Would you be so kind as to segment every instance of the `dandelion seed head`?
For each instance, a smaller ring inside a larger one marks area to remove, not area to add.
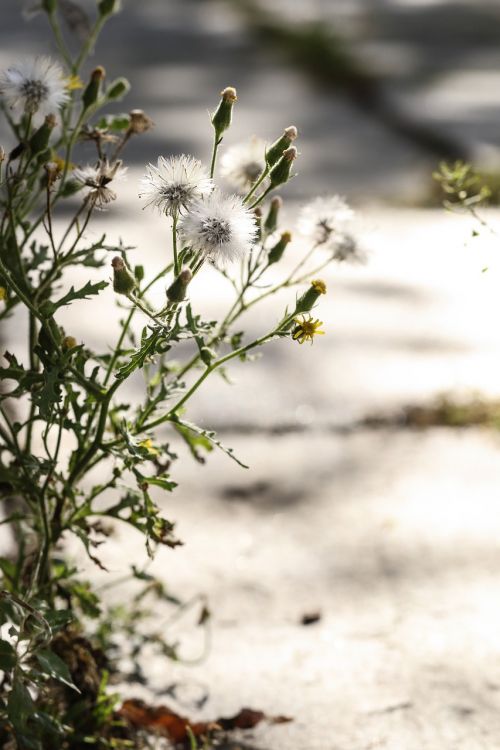
[[[42,56],[29,60],[22,61],[6,69],[0,76],[0,92],[11,109],[30,115],[39,115],[44,116],[56,112],[69,98],[63,72],[59,64],[46,56]]]
[[[171,216],[186,210],[192,201],[202,198],[210,194],[213,189],[213,182],[209,176],[207,171],[200,161],[190,156],[182,155],[167,159],[162,156],[158,157],[157,166],[150,164],[146,167],[147,172],[140,182],[140,191],[139,196],[145,200],[145,207],[154,206],[161,212]]]
[[[336,233],[342,231],[343,227],[352,219],[354,213],[343,197],[336,195],[329,197],[319,197],[303,207],[299,215],[298,228],[301,234],[320,246],[332,241]]]
[[[232,188],[242,193],[246,193],[261,174],[265,167],[265,158],[266,142],[259,138],[255,137],[248,142],[240,143],[230,147],[223,155],[220,162],[221,166],[221,174]]]
[[[225,263],[250,252],[256,237],[257,229],[254,214],[244,206],[241,199],[235,195],[226,196],[215,190],[211,195],[192,204],[187,214],[182,217],[179,227],[184,242],[194,250],[203,252],[208,259],[214,262]]]

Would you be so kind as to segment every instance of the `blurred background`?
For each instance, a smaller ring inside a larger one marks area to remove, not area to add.
[[[337,265],[326,278],[330,292],[318,311],[328,334],[309,348],[281,341],[256,362],[231,368],[234,386],[216,378],[193,402],[189,417],[219,434],[252,469],[246,473],[222,455],[211,454],[204,468],[183,457],[174,470],[180,486],[167,505],[186,546],[158,556],[153,569],[186,597],[207,594],[213,614],[213,640],[208,657],[198,666],[148,664],[151,685],[141,694],[157,702],[175,694],[179,709],[202,716],[230,714],[245,705],[295,717],[291,725],[262,728],[238,747],[273,750],[494,750],[500,735],[500,455],[497,429],[500,411],[500,277],[497,209],[488,209],[485,228],[469,216],[446,213],[431,175],[440,160],[470,159],[495,182],[500,165],[500,2],[496,0],[275,0],[124,0],[123,11],[107,27],[91,62],[104,65],[110,78],[125,74],[133,90],[116,111],[140,107],[157,123],[153,131],[133,141],[127,154],[130,179],[119,188],[119,199],[92,229],[137,245],[136,258],[154,272],[166,245],[166,230],[161,218],[141,210],[136,187],[146,162],[183,151],[208,160],[212,135],[208,117],[225,85],[237,86],[239,98],[225,146],[258,135],[271,141],[292,123],[299,128],[297,176],[284,190],[287,227],[293,231],[298,207],[315,196],[339,192],[349,198],[358,213],[356,232],[368,258],[365,266]],[[2,0],[0,68],[26,54],[54,53],[45,20],[18,0]],[[99,296],[90,315],[74,304],[64,322],[71,335],[102,347],[116,334],[112,292]],[[143,560],[144,551],[132,533],[119,528],[103,562],[119,577],[130,559]],[[215,271],[194,282],[192,296],[209,314],[217,314],[228,293]],[[66,11],[68,40],[84,34],[92,0],[59,1]],[[257,335],[287,300],[285,296],[247,317],[248,330]],[[193,659],[200,649],[195,628],[183,655]],[[16,330],[1,331],[9,347],[16,347]],[[82,160],[95,158],[91,146],[83,146]],[[313,625],[302,625],[307,614],[319,615]]]

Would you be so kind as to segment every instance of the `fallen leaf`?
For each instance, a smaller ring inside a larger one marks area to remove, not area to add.
[[[156,706],[150,706],[138,699],[129,699],[124,702],[118,713],[124,719],[136,728],[142,729],[160,734],[166,737],[175,744],[189,741],[189,728],[195,737],[201,737],[217,730],[230,731],[236,729],[251,729],[264,720],[274,724],[289,722],[290,718],[283,716],[270,717],[263,712],[243,707],[235,716],[220,718],[214,721],[204,722],[193,722],[164,705]]]

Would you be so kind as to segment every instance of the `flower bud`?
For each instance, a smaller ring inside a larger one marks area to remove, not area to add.
[[[140,265],[136,265],[134,268],[134,276],[137,282],[139,283],[143,281],[145,275],[144,266]]]
[[[63,339],[62,343],[62,347],[63,351],[68,351],[78,346],[77,340],[72,336],[65,336]]]
[[[45,119],[43,123],[34,133],[29,141],[30,149],[33,154],[38,154],[46,149],[49,141],[50,135],[55,126],[57,121],[55,116],[53,114],[49,114]]]
[[[168,288],[166,292],[167,297],[170,302],[180,302],[185,300],[187,288],[192,278],[192,271],[188,268],[184,268],[174,280],[172,284]]]
[[[101,84],[106,75],[105,70],[102,66],[98,66],[92,71],[90,80],[82,95],[82,102],[85,111],[95,104],[99,97],[101,88]]]
[[[267,216],[264,225],[265,230],[269,233],[271,233],[275,231],[278,225],[279,210],[282,208],[283,202],[280,196],[275,196],[271,201],[268,215]]]
[[[119,256],[115,256],[112,260],[113,274],[113,288],[116,293],[128,295],[133,291],[136,285],[136,281],[126,265],[124,260]]]
[[[293,141],[297,138],[298,132],[296,126],[288,126],[285,130],[282,136],[275,141],[266,152],[266,162],[271,169],[280,159],[284,151],[289,148]]]
[[[5,287],[1,286],[0,287],[0,301],[6,301],[7,299],[7,291]]]
[[[290,173],[293,161],[297,158],[297,149],[293,146],[292,146],[285,150],[279,160],[271,170],[269,175],[271,188],[274,188],[287,182],[290,178]]]
[[[111,83],[106,92],[106,99],[109,101],[114,101],[118,100],[122,98],[129,92],[131,87],[129,82],[126,78],[120,77]]]
[[[210,366],[213,360],[216,359],[217,355],[215,351],[204,345],[200,350],[200,357],[205,365]]]
[[[326,294],[326,284],[321,280],[313,280],[311,285],[297,301],[294,314],[309,312],[322,294]]]
[[[109,16],[120,11],[121,7],[121,0],[100,0],[98,3],[98,11],[101,17]]]
[[[212,124],[215,130],[217,140],[219,140],[224,132],[228,129],[231,123],[233,105],[237,98],[236,89],[232,87],[226,87],[221,93],[221,100],[217,109],[212,117]]]
[[[279,261],[282,257],[287,245],[291,242],[292,236],[290,232],[284,232],[281,236],[277,243],[270,249],[268,256],[268,264],[270,265],[275,263]]]

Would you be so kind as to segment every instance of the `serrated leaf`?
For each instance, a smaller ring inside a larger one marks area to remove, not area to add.
[[[250,468],[242,462],[235,456],[232,448],[228,448],[221,443],[216,437],[215,431],[205,430],[192,423],[183,421],[178,416],[172,416],[169,421],[172,423],[174,427],[185,439],[189,431],[200,437],[202,437],[220,449],[234,461],[243,468]]]
[[[68,667],[64,661],[52,651],[46,649],[44,650],[37,651],[36,658],[42,670],[45,674],[75,690],[77,692],[81,692],[74,683],[70,673]]]
[[[108,282],[102,281],[95,283],[88,281],[81,289],[75,290],[74,286],[72,286],[69,292],[60,299],[54,303],[54,310],[70,304],[76,300],[83,300],[96,295],[108,286]]]

